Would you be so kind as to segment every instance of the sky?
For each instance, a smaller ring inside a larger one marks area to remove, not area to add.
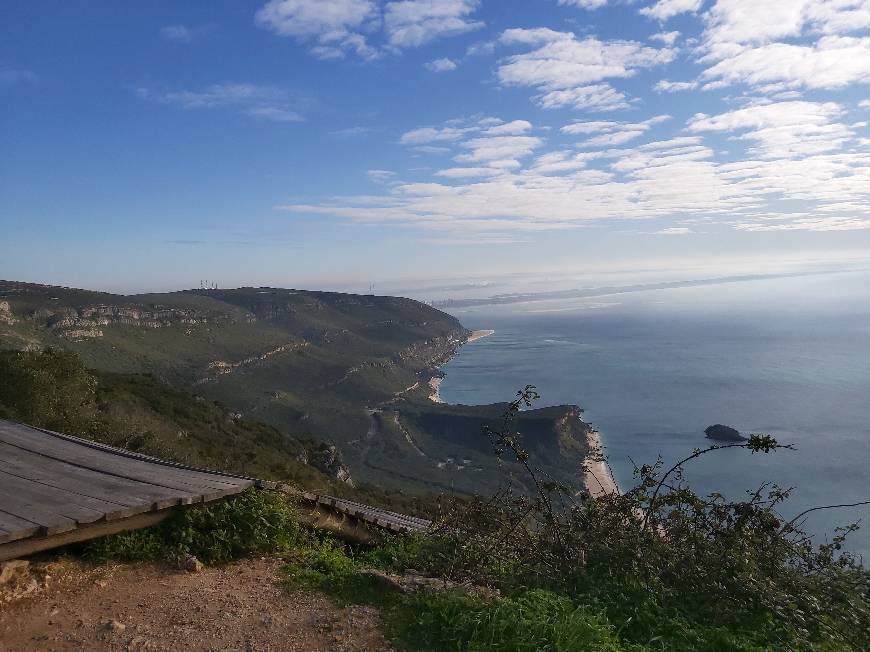
[[[5,0],[0,28],[0,278],[129,292],[196,288],[204,278],[223,286],[254,285],[359,289],[421,285],[424,281],[570,273],[622,274],[637,269],[694,275],[866,264],[870,256],[870,0],[299,0],[140,2]]]

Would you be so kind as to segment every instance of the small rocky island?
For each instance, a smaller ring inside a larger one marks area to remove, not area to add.
[[[708,427],[704,431],[707,438],[718,441],[733,442],[747,441],[748,439],[740,434],[739,431],[731,427],[720,424],[716,424]]]

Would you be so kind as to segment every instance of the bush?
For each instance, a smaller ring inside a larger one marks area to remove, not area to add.
[[[174,560],[192,554],[205,563],[220,564],[248,555],[270,553],[287,550],[303,542],[308,535],[295,518],[295,513],[282,493],[250,489],[238,496],[208,505],[179,511],[162,523],[152,528],[104,537],[88,543],[85,548],[85,554],[92,559],[99,560],[145,561]]]

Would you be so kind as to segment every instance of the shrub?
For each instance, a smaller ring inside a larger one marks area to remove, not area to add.
[[[149,561],[177,559],[186,555],[193,555],[207,564],[222,563],[250,554],[261,554],[287,550],[304,541],[307,535],[296,520],[294,511],[282,493],[251,489],[233,498],[200,507],[179,511],[156,527],[101,538],[87,544],[85,550],[86,555],[95,560],[113,559],[126,561],[141,560]]]

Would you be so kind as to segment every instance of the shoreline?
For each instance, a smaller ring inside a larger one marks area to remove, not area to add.
[[[427,383],[430,388],[429,400],[436,403],[442,403],[446,402],[441,398],[439,387],[445,377],[439,366],[438,375],[433,375]],[[492,335],[496,332],[491,329],[484,329],[482,330],[472,330],[466,341],[461,344],[463,345],[474,342]],[[450,357],[450,359],[456,355],[455,351]]]
[[[433,376],[428,382],[430,389],[429,400],[435,403],[445,403],[441,397],[439,387],[443,380],[443,376]]]
[[[609,466],[605,460],[599,459],[603,453],[603,447],[600,432],[590,425],[583,422],[587,426],[586,436],[587,446],[589,451],[583,465],[582,485],[593,498],[611,494],[620,494],[621,492]],[[429,379],[428,384],[430,389],[429,400],[435,403],[445,403],[440,394],[440,386],[446,376],[440,369]],[[468,338],[463,344],[470,343],[492,335],[496,332],[490,329],[472,331]]]
[[[590,496],[597,498],[604,495],[621,493],[618,485],[606,460],[598,459],[604,451],[599,431],[589,426],[587,433],[587,443],[589,447],[589,454],[584,463],[583,483]]]
[[[465,343],[471,343],[489,336],[493,335],[496,331],[489,329],[479,330],[472,331]]]

